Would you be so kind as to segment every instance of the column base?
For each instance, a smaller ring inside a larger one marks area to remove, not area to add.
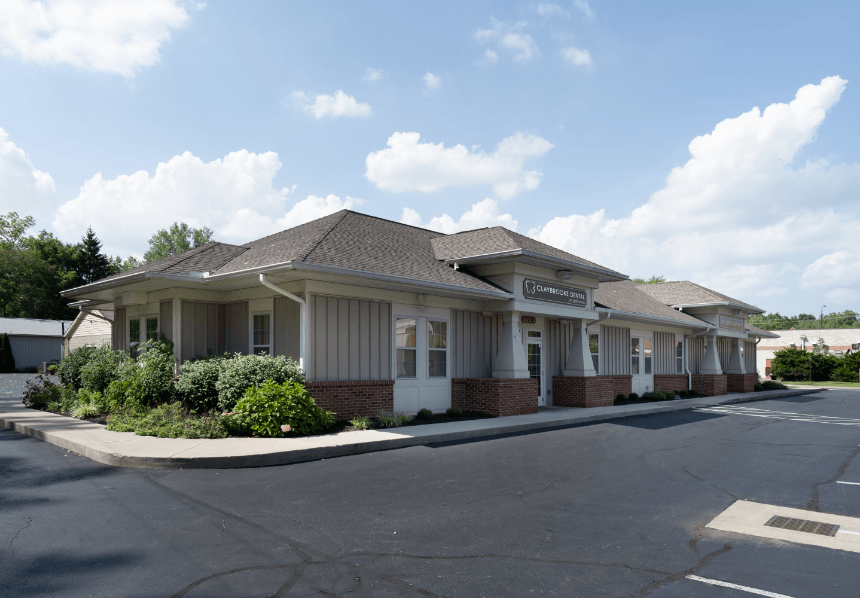
[[[698,393],[705,396],[719,396],[727,394],[728,387],[726,374],[692,374],[692,382],[693,390]]]
[[[537,378],[457,378],[452,380],[452,406],[467,411],[482,413],[496,417],[534,413],[538,413],[538,398],[539,388]]]
[[[726,375],[727,377],[727,389],[728,393],[744,393],[753,392],[755,384],[758,382],[758,378],[757,374],[734,374],[730,373]]]
[[[629,395],[632,387],[632,376],[597,376],[589,377],[553,376],[553,405],[585,408],[592,407],[609,406],[613,405],[615,396],[621,394]]]

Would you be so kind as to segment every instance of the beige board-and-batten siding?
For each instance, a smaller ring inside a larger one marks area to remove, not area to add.
[[[391,318],[392,310],[391,303],[311,294],[310,299],[310,325],[311,357],[310,378],[315,381],[392,380],[392,352],[393,335]]]
[[[658,375],[676,374],[676,338],[674,333],[655,332],[653,352],[654,356],[654,373]]]
[[[127,312],[126,308],[117,308],[115,312],[113,346],[115,350],[128,350],[127,324],[127,319],[126,321]]]
[[[209,354],[238,353],[247,354],[249,350],[248,302],[229,303],[225,304],[182,300],[181,305],[181,362]],[[169,326],[163,321],[162,330],[172,329],[172,320]]]
[[[610,326],[602,326],[604,346],[604,353],[603,357],[604,371],[600,374],[611,375],[631,375],[631,358],[630,329]]]
[[[753,341],[744,341],[745,346],[744,349],[744,357],[745,369],[747,373],[757,373],[757,364],[756,343]]]
[[[497,351],[499,337],[503,323],[501,317],[495,316],[486,316],[479,312],[459,310],[451,310],[451,324],[448,338],[449,348],[450,370],[451,378],[492,378],[492,368]]]

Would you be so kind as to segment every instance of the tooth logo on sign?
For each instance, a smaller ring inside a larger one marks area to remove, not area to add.
[[[533,281],[525,281],[525,283],[526,293],[529,295],[533,295],[535,292],[536,283]]]

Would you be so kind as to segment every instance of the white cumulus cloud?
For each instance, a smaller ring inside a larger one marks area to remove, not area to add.
[[[860,254],[844,250],[840,250],[821,256],[805,268],[801,280],[801,288],[808,289],[821,287],[832,288],[860,286]]]
[[[67,64],[80,68],[132,77],[139,68],[153,65],[160,60],[160,47],[169,40],[172,32],[186,24],[190,18],[184,2],[173,0],[51,0],[44,2],[25,0],[3,0],[0,4],[0,52],[27,62],[50,65]]]
[[[50,174],[38,170],[23,150],[10,140],[8,134],[0,127],[0,215],[13,211],[18,212],[20,216],[34,216],[38,222],[47,214],[52,214],[56,206],[55,200],[56,186]]]
[[[547,16],[558,15],[568,17],[570,16],[570,11],[565,9],[560,5],[548,3],[540,3],[535,7],[540,16]]]
[[[364,80],[369,81],[376,81],[382,79],[384,75],[384,71],[380,69],[375,69],[371,67],[367,67],[365,74],[363,77]]]
[[[188,152],[159,164],[151,176],[146,170],[108,180],[97,174],[85,182],[77,197],[60,206],[53,222],[54,229],[67,239],[77,239],[91,224],[109,252],[141,255],[146,247],[146,240],[157,230],[179,220],[195,227],[207,226],[214,230],[216,239],[224,242],[243,243],[361,203],[350,197],[343,200],[333,195],[324,198],[313,196],[292,204],[291,189],[274,187],[273,180],[281,165],[276,152],[257,153],[240,150],[229,154],[222,159],[206,162]]]
[[[423,76],[423,80],[428,89],[436,89],[439,85],[441,80],[440,77],[429,72],[428,72]]]
[[[420,227],[448,234],[485,227],[501,226],[516,231],[517,221],[513,219],[512,215],[507,213],[501,215],[497,202],[487,197],[482,201],[472,205],[470,210],[466,211],[457,222],[447,214],[432,218],[429,223],[424,223],[419,213],[412,208],[404,207],[401,219],[402,223]]]
[[[595,13],[586,0],[573,0],[573,5],[582,13],[586,20],[590,21],[594,19]]]
[[[366,103],[360,103],[352,96],[348,95],[341,90],[337,90],[333,96],[325,94],[318,94],[313,97],[301,91],[293,92],[292,97],[296,105],[302,108],[306,113],[311,114],[317,119],[328,117],[366,117],[372,114],[370,105]]]
[[[540,54],[538,47],[530,35],[521,33],[509,32],[504,35],[501,40],[501,46],[515,51],[514,60],[521,62],[525,62]]]
[[[593,66],[593,61],[589,51],[587,50],[574,47],[568,47],[561,50],[562,55],[566,61],[575,66],[582,66],[589,67]]]
[[[491,27],[487,29],[479,29],[474,33],[474,37],[480,44],[484,45],[495,42],[499,47],[514,52],[513,60],[520,62],[526,62],[540,55],[540,50],[531,35],[519,31],[526,23],[518,23],[513,26],[491,17]],[[493,63],[498,56],[493,52]],[[489,54],[485,53],[485,59],[489,59]]]
[[[520,132],[501,141],[494,152],[488,153],[468,148],[460,144],[446,148],[443,143],[420,142],[420,133],[414,132],[395,133],[388,139],[387,148],[369,154],[366,159],[366,177],[380,189],[393,192],[419,191],[427,193],[435,192],[447,187],[465,187],[482,184],[492,185],[495,195],[501,199],[508,199],[522,191],[537,189],[542,174],[534,170],[525,170],[525,160],[540,157],[554,146],[548,141],[537,136]]]

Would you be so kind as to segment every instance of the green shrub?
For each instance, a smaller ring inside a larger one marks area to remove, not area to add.
[[[35,409],[44,410],[52,403],[59,403],[62,399],[62,387],[52,382],[47,378],[40,375],[34,380],[28,380],[25,384],[25,390],[23,396],[23,402],[25,406]]]
[[[413,420],[413,416],[402,413],[396,413],[395,415],[399,420],[401,424],[402,425],[406,425],[405,424],[410,422]]]
[[[94,417],[109,412],[110,408],[108,402],[100,392],[83,389],[78,391],[77,398],[75,405],[72,409],[72,416],[78,419],[84,419],[90,417]]]
[[[831,379],[844,382],[858,382],[858,372],[860,372],[860,352],[852,352],[839,359],[837,365],[831,374]]]
[[[14,356],[12,350],[8,334],[4,333],[0,335],[0,373],[14,373],[16,370]]]
[[[296,362],[283,356],[274,357],[265,355],[242,355],[238,353],[224,361],[224,369],[220,372],[216,386],[218,397],[218,408],[224,411],[230,411],[244,395],[249,388],[262,385],[267,381],[271,380],[278,384],[289,383],[304,384],[304,378],[300,368]]]
[[[778,382],[770,380],[766,380],[760,384],[762,390],[766,391],[775,390],[784,390],[788,389],[788,387]]]
[[[61,360],[57,368],[57,375],[64,385],[70,385],[76,390],[81,389],[81,375],[83,367],[87,364],[92,356],[99,348],[92,346],[83,346],[73,351],[67,356]]]
[[[754,392],[760,392],[764,390],[763,386],[759,383],[756,383],[754,386]]]
[[[217,383],[224,369],[229,357],[215,356],[187,362],[182,365],[179,377],[175,384],[178,395],[184,400],[190,408],[198,412],[215,411],[218,407],[218,396]]]
[[[372,428],[372,423],[370,418],[366,416],[358,416],[353,418],[348,422],[357,430],[364,430]]]
[[[323,433],[334,424],[334,414],[317,406],[314,399],[301,383],[291,382],[277,383],[270,379],[261,385],[248,388],[243,398],[237,402],[232,417],[237,427],[246,427],[255,435],[269,437],[282,437],[288,432],[304,435]]]
[[[418,419],[429,420],[433,418],[433,414],[431,410],[425,408],[421,408],[418,412],[416,416]]]
[[[678,397],[684,399],[689,398],[690,395],[690,391],[686,390],[680,390],[682,391],[678,391]]]
[[[393,428],[402,426],[402,422],[398,415],[392,411],[381,411],[377,414],[376,421],[379,428]]]
[[[144,406],[158,403],[171,397],[173,390],[173,371],[175,359],[172,353],[156,350],[150,350],[140,355],[137,362],[125,370],[121,379],[129,381],[126,391],[126,401],[130,400]]]
[[[616,403],[619,401],[623,401],[627,400],[627,396],[622,393],[620,393],[616,395],[615,399]]]
[[[87,363],[82,366],[80,372],[80,388],[101,393],[107,389],[111,382],[117,379],[124,363],[132,360],[125,352],[116,352],[108,345],[103,345],[90,353]]]
[[[456,407],[452,407],[446,410],[446,414],[450,417],[461,417],[462,415],[462,410]]]
[[[636,393],[630,393],[628,400],[632,401],[639,400],[640,396]]]
[[[143,408],[135,404],[128,404],[108,417],[107,430],[126,432],[133,432],[138,435],[168,438],[223,438],[228,436],[220,415],[210,416],[197,416],[184,411],[180,402],[166,404],[153,408]]]

